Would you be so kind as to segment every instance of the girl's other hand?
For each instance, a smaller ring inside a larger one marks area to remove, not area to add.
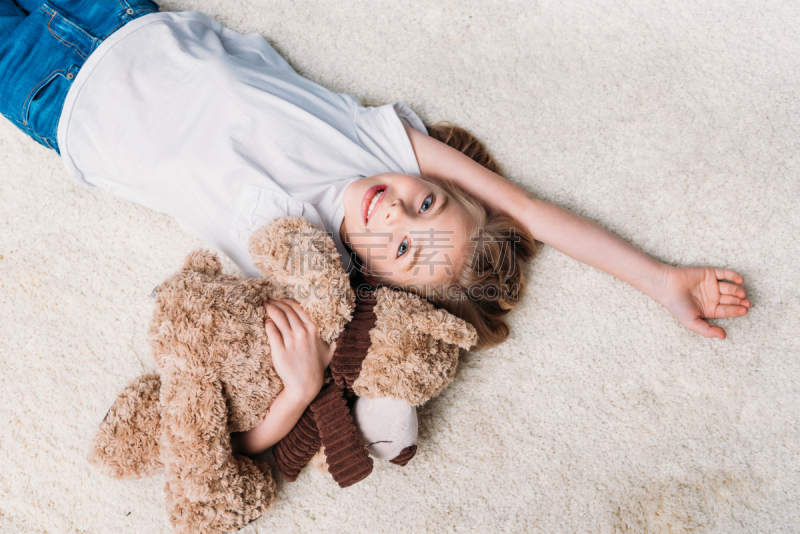
[[[285,300],[275,300],[264,303],[267,315],[265,329],[271,348],[273,364],[285,387],[297,395],[298,401],[308,405],[317,395],[323,384],[324,372],[331,360],[336,347],[335,341],[329,345],[320,339],[317,327],[303,308],[297,302]]]
[[[752,302],[745,298],[746,292],[740,285],[744,283],[743,277],[733,271],[724,269],[705,267],[675,267],[667,265],[662,284],[662,292],[659,300],[683,326],[706,337],[717,337],[725,340],[726,334],[722,327],[709,325],[703,318],[715,318],[738,317],[747,314]],[[736,283],[724,281],[729,280]]]

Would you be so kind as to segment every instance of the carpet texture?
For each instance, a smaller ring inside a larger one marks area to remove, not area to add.
[[[449,389],[420,411],[419,454],[404,469],[381,461],[368,479],[344,491],[326,474],[307,468],[295,483],[280,483],[276,508],[241,533],[309,532],[768,533],[800,532],[800,325],[798,149],[800,145],[800,4],[788,1],[549,1],[409,0],[397,2],[285,0],[165,1],[164,10],[201,10],[234,30],[263,34],[300,73],[332,89],[358,96],[366,106],[402,99],[426,121],[451,120],[484,140],[507,176],[536,195],[597,222],[658,259],[674,265],[706,265],[739,271],[753,306],[746,317],[710,321],[727,329],[727,340],[706,339],[680,326],[664,308],[621,281],[543,245],[528,269],[529,287],[521,306],[511,316],[512,338],[499,348],[466,354]],[[118,392],[135,376],[155,368],[145,341],[153,287],[180,266],[185,253],[202,243],[167,217],[71,181],[55,155],[0,120],[0,388],[0,531],[12,533],[168,533],[162,476],[127,483],[103,478],[84,459],[96,428]]]

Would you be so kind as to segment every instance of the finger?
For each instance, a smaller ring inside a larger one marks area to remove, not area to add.
[[[289,321],[284,312],[281,308],[277,306],[274,301],[267,304],[266,309],[269,317],[274,322],[281,333],[283,338],[291,335],[291,329]]]
[[[729,295],[721,295],[719,303],[723,305],[740,305],[742,300],[737,297]]]
[[[720,305],[716,307],[713,318],[718,318],[737,317],[745,315],[748,311],[747,307],[735,305]]]
[[[268,339],[271,347],[275,350],[285,350],[285,347],[282,336],[274,321],[268,318],[265,324],[265,328]]]
[[[311,318],[302,306],[298,303],[294,301],[290,300],[282,300],[282,302],[292,307],[302,322],[309,324],[315,324]]]
[[[295,311],[302,322],[306,332],[314,338],[319,337],[319,331],[317,325],[299,303],[289,300],[283,300],[284,303],[292,307]]]
[[[289,322],[291,329],[295,331],[304,330],[305,326],[303,322],[299,317],[293,307],[289,305],[286,301],[279,300],[274,302],[275,306],[281,309]]]
[[[684,325],[689,329],[708,338],[715,337],[721,339],[725,339],[726,335],[725,331],[720,327],[716,326],[712,326],[699,317]]]
[[[726,282],[719,282],[719,289],[721,294],[735,296],[743,299],[746,295],[746,291],[738,285]]]
[[[740,299],[740,298],[728,295],[721,295],[720,300],[720,305],[727,305],[740,306],[749,309],[752,304],[748,299]]]
[[[744,281],[742,277],[737,273],[731,270],[715,268],[715,273],[718,280],[730,280],[738,284],[742,284]]]

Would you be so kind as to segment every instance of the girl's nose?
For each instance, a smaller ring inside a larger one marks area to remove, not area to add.
[[[400,219],[402,219],[405,214],[405,209],[404,205],[400,199],[394,199],[391,203],[386,211],[385,219],[386,223],[392,223],[396,222]]]

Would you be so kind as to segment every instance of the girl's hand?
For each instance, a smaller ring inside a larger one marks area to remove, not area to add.
[[[680,323],[689,329],[706,337],[717,337],[725,340],[726,334],[722,327],[710,325],[701,318],[716,318],[737,317],[746,315],[752,303],[744,298],[747,292],[739,285],[744,283],[743,278],[734,271],[707,267],[679,267],[667,266],[664,275],[661,294],[659,300]],[[722,280],[730,280],[736,283],[726,282]]]
[[[320,339],[317,327],[302,307],[296,302],[285,300],[277,300],[264,303],[268,317],[265,322],[265,329],[271,348],[273,364],[285,387],[297,394],[298,400],[308,406],[318,393],[323,385],[323,375],[331,360],[336,347],[335,341],[329,345]]]

